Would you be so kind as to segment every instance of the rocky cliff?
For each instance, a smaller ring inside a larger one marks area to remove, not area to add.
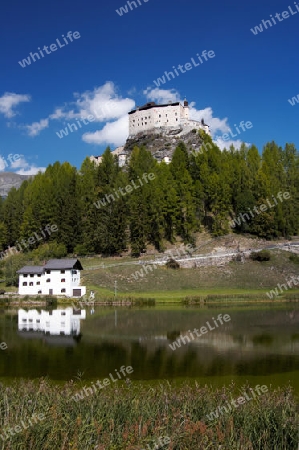
[[[147,148],[158,161],[162,161],[163,159],[168,157],[171,161],[173,153],[179,142],[184,142],[189,153],[199,151],[200,147],[202,143],[202,139],[199,132],[189,127],[165,128],[162,127],[156,130],[144,131],[131,138],[128,138],[124,147],[123,153],[125,153],[129,157],[135,145],[139,147],[144,146]]]

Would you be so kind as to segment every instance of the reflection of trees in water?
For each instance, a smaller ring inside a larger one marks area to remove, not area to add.
[[[271,346],[274,340],[273,336],[268,334],[262,334],[254,336],[253,335],[252,340],[253,344],[257,346],[258,345]]]
[[[167,339],[173,341],[175,340],[180,336],[181,332],[179,331],[168,331],[167,334]]]

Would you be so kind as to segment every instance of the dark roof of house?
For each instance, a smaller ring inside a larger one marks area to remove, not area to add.
[[[19,274],[42,274],[44,270],[44,267],[42,266],[25,266],[16,272]]]
[[[159,105],[154,102],[149,102],[144,105],[129,112],[128,114],[132,114],[136,112],[138,110],[146,110],[150,109],[154,107],[159,107],[172,106],[176,106],[180,104],[180,102],[176,102],[172,103],[171,102],[167,104],[163,104]]]
[[[75,258],[71,258],[73,259],[53,259],[48,261],[45,266],[42,267],[45,269],[53,269],[51,270],[60,269],[74,269],[83,270],[83,268],[79,260]]]
[[[45,270],[61,270],[74,269],[83,270],[83,268],[79,260],[75,258],[71,258],[73,259],[53,259],[48,261],[46,265],[40,266],[25,266],[21,268],[21,269],[16,272],[19,274],[40,274],[44,273]]]

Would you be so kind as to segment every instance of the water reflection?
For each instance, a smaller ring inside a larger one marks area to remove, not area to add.
[[[18,334],[24,338],[31,339],[42,339],[50,344],[73,344],[81,339],[80,326],[81,325],[80,321],[86,319],[86,310],[76,310],[70,307],[69,308],[52,310],[48,311],[44,310],[39,311],[35,309],[27,311],[23,309],[18,310]],[[55,337],[54,339],[49,337],[51,336]]]

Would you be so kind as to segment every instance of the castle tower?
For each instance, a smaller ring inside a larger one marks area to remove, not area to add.
[[[187,120],[188,122],[189,118],[189,107],[188,102],[185,97],[183,109],[183,119]]]

